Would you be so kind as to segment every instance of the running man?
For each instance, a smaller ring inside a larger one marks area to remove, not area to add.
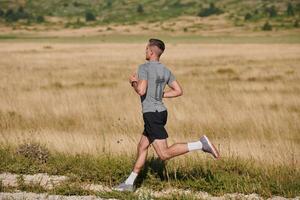
[[[134,191],[134,184],[135,180],[145,163],[149,147],[151,143],[157,154],[161,160],[167,160],[176,156],[181,155],[196,150],[201,150],[204,152],[210,153],[215,159],[219,158],[219,154],[217,150],[205,135],[201,137],[198,141],[187,143],[178,143],[168,146],[167,142],[168,134],[164,127],[167,121],[168,112],[162,101],[163,98],[172,98],[182,96],[183,92],[181,87],[173,74],[166,66],[159,62],[160,57],[165,50],[165,46],[164,42],[158,39],[150,39],[146,47],[146,58],[147,62],[139,66],[137,76],[136,73],[130,76],[129,81],[136,93],[140,96],[141,100],[144,125],[144,130],[138,145],[137,148],[137,159],[132,172],[125,181],[113,189],[120,191]],[[167,83],[170,89],[167,91],[163,91]]]

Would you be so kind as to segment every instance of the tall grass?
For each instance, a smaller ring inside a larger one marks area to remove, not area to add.
[[[46,144],[50,150],[73,154],[79,153],[100,154],[134,153],[143,128],[141,113],[140,101],[128,84],[128,75],[137,69],[137,65],[144,62],[144,44],[74,44],[2,43],[0,49],[0,85],[0,142],[15,146],[27,140],[40,142]],[[233,155],[243,158],[248,158],[271,163],[297,166],[299,162],[299,83],[299,71],[298,67],[300,51],[299,45],[275,44],[201,44],[169,44],[161,60],[173,71],[184,90],[185,95],[177,99],[165,99],[169,112],[169,117],[167,127],[170,137],[169,143],[197,140],[202,134],[207,134],[218,147],[224,157]]]

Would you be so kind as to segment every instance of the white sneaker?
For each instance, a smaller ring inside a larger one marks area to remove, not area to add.
[[[122,183],[112,189],[114,190],[121,191],[125,191],[134,192],[135,187],[133,186],[135,185],[127,184],[125,182],[123,183]]]
[[[215,147],[209,140],[205,134],[204,137],[203,135],[200,139],[200,143],[201,142],[203,146],[202,145],[202,149],[204,152],[212,154],[214,158],[218,159],[220,156],[219,152],[218,151]]]

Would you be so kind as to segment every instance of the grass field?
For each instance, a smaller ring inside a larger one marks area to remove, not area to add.
[[[38,32],[34,33],[20,34],[21,33],[11,34],[1,34],[0,39],[1,43],[37,43],[46,44],[50,43],[69,44],[86,44],[113,43],[130,44],[143,43],[149,39],[150,35],[146,35],[124,34],[121,35],[116,33],[117,31],[113,33],[100,34],[84,37],[82,35],[85,30],[81,31],[57,34],[51,34],[48,36],[44,37],[45,32],[39,33]],[[172,44],[189,44],[193,43],[204,44],[299,44],[300,42],[299,32],[294,32],[291,34],[279,34],[275,35],[265,34],[257,34],[259,35],[252,34],[236,36],[232,35],[211,35],[207,34],[201,35],[172,35],[159,33],[154,35],[158,38],[160,38],[165,41]]]
[[[195,42],[178,38],[165,38],[167,46],[161,61],[172,70],[183,88],[184,94],[181,98],[164,100],[169,112],[167,128],[170,137],[169,143],[197,140],[203,134],[208,135],[219,149],[224,159],[222,163],[212,164],[209,157],[201,153],[194,152],[170,161],[171,172],[191,172],[192,167],[207,162],[204,166],[212,166],[212,173],[224,172],[229,169],[220,170],[223,163],[229,166],[234,163],[251,161],[259,168],[268,169],[265,176],[259,173],[254,176],[280,183],[278,188],[289,182],[295,190],[284,189],[278,193],[290,196],[296,195],[299,179],[292,180],[292,176],[299,177],[300,147],[300,71],[299,67],[300,57],[299,37],[293,36],[290,42],[267,38],[258,40],[245,37],[240,40],[234,37],[222,42],[222,37],[207,40],[201,38]],[[96,180],[112,184],[125,177],[130,170],[137,143],[143,129],[140,101],[128,83],[128,76],[137,69],[138,65],[144,62],[144,52],[147,36],[139,36],[128,44],[121,35],[119,40],[102,41],[97,38],[88,38],[89,42],[84,42],[85,38],[70,38],[65,41],[48,38],[40,39],[32,38],[25,41],[21,38],[0,38],[0,143],[4,146],[16,147],[25,142],[38,142],[45,145],[51,152],[65,155],[86,154],[92,157],[109,155],[113,157],[128,155],[125,166],[114,179],[105,178]],[[247,190],[236,187],[230,191],[229,185],[223,190],[216,190],[220,193],[225,191],[258,192],[268,195],[272,194],[272,185],[265,186],[270,190]],[[213,192],[212,188],[194,185],[191,181],[189,187]],[[1,171],[16,169],[7,165],[1,167]],[[18,162],[7,158],[7,162]],[[238,161],[233,162],[232,159],[237,157]],[[272,167],[277,167],[273,174]],[[285,41],[289,40],[285,37],[281,38]],[[149,155],[153,155],[152,148]],[[2,153],[3,158],[8,156]]]

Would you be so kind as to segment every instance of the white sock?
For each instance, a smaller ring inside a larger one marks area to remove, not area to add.
[[[199,141],[195,142],[193,142],[187,143],[188,147],[189,152],[190,151],[197,150],[201,150],[202,148],[202,143]]]
[[[134,182],[138,174],[134,172],[133,171],[127,179],[126,178],[125,184],[129,184],[133,185]]]

